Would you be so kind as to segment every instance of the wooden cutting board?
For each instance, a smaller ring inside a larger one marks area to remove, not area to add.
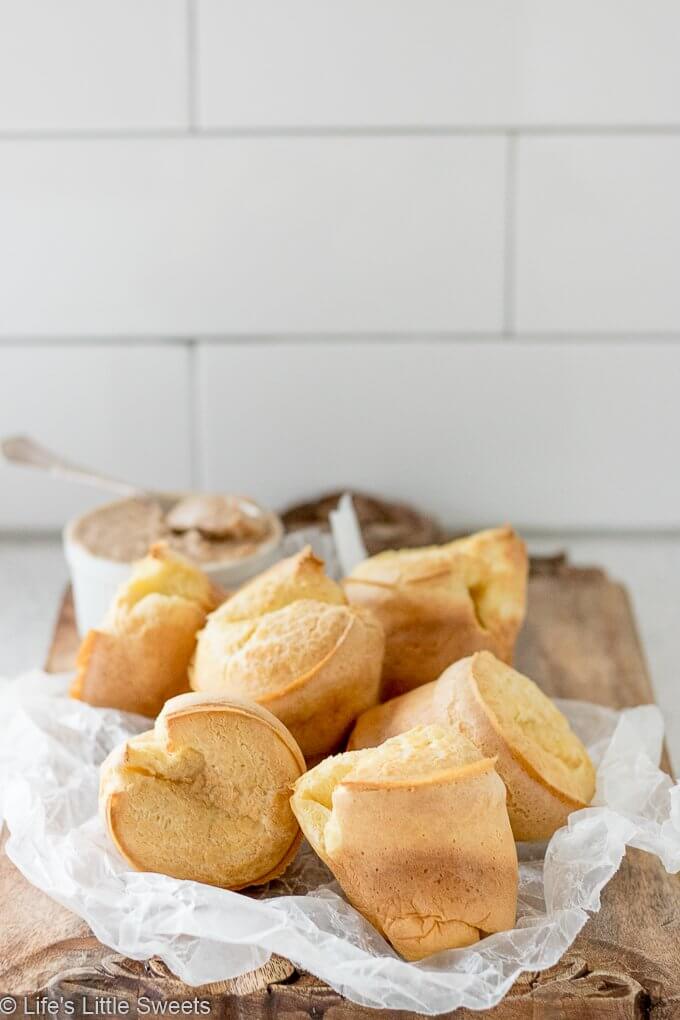
[[[277,1014],[338,1020],[376,1017],[376,1012],[350,1003],[319,980],[279,957],[244,977],[196,990],[177,981],[158,960],[132,962],[98,943],[82,921],[28,884],[2,853],[0,863],[0,994],[27,994],[31,1006],[48,989],[52,1000],[64,996],[75,1004],[75,1016],[83,1015],[82,996],[114,996],[129,1003],[129,1016],[137,1016],[137,998],[192,1000],[196,995],[210,1002],[212,1017],[246,1018]],[[562,961],[546,972],[523,974],[500,1005],[487,1014],[495,1020],[566,1018],[596,1020],[653,1018],[663,1020],[680,1017],[680,878],[668,876],[657,860],[639,851],[629,851],[619,872],[604,891],[602,910],[590,920]],[[560,559],[533,562],[530,582],[528,619],[518,647],[517,666],[540,683],[549,695],[584,699],[615,707],[629,707],[654,700],[627,593],[598,569],[574,569]],[[70,668],[77,643],[70,598],[65,597],[46,668],[53,671]],[[459,1009],[456,1020],[481,1016],[477,1013]]]

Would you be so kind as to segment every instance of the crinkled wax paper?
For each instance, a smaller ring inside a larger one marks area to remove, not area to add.
[[[405,962],[347,902],[330,874],[306,845],[284,877],[250,894],[230,892],[188,881],[132,872],[111,845],[97,814],[98,767],[112,746],[149,726],[148,720],[114,711],[97,709],[64,696],[68,679],[36,673],[0,684],[0,717],[3,735],[0,757],[4,817],[11,833],[6,852],[29,881],[83,918],[105,945],[136,959],[159,955],[176,975],[192,985],[222,980],[260,966],[276,951],[319,977],[353,1001],[371,1006],[436,1014],[463,1006],[478,1010],[496,1005],[523,970],[537,971],[555,964],[600,903],[600,891],[618,868],[627,845],[657,854],[668,871],[680,871],[680,788],[658,769],[663,730],[660,712],[652,705],[618,713],[575,701],[559,703],[599,764],[595,806],[576,812],[546,846],[520,845],[519,910],[515,929],[486,938],[471,948],[447,951],[416,964]]]

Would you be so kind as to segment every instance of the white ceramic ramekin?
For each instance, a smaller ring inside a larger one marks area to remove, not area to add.
[[[130,576],[132,564],[107,559],[93,554],[80,542],[74,538],[74,533],[83,517],[68,522],[63,533],[63,546],[71,577],[77,627],[81,636],[101,623],[120,584]],[[199,565],[213,581],[227,589],[233,589],[274,563],[282,556],[283,527],[279,518],[272,514],[273,534],[253,555],[228,562]]]

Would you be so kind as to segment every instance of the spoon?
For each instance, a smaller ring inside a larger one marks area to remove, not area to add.
[[[158,503],[165,514],[170,512],[168,522],[171,528],[179,532],[196,529],[209,537],[219,538],[234,534],[238,529],[237,517],[241,517],[241,528],[247,530],[248,518],[252,522],[254,531],[260,531],[265,513],[255,502],[237,497],[202,494],[194,494],[183,497],[179,494],[141,488],[85,467],[77,465],[48,449],[29,437],[19,435],[0,439],[0,448],[6,460],[11,463],[44,471],[54,476],[107,490],[122,498],[148,500]]]
[[[108,490],[124,498],[151,498],[160,500],[168,499],[168,495],[139,489],[131,484],[75,464],[43,446],[28,436],[17,435],[0,439],[0,448],[6,460],[15,464],[44,471],[54,476]]]

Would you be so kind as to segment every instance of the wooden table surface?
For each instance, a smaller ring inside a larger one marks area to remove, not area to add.
[[[305,1016],[337,1020],[376,1017],[376,1011],[354,1005],[309,974],[301,973],[288,961],[275,957],[263,968],[234,980],[197,989],[179,983],[158,960],[133,962],[99,944],[83,922],[27,883],[3,853],[0,857],[0,994],[27,995],[30,1005],[47,989],[52,998],[69,997],[81,1016],[82,995],[114,995],[130,1004],[129,1016],[137,1016],[137,999],[144,994],[155,1000],[209,998],[213,1017]],[[603,892],[601,912],[591,918],[561,962],[546,972],[523,974],[497,1008],[483,1015],[462,1009],[450,1015],[462,1020],[488,1014],[494,1020],[566,1018],[575,1020],[680,1019],[680,878],[668,876],[658,860],[641,852],[629,850],[620,870]],[[517,665],[553,696],[578,698],[616,707],[629,707],[654,700],[626,591],[597,569],[573,569],[559,560],[534,562],[530,581],[528,618],[518,646]],[[47,666],[53,672],[71,667],[76,641],[70,599],[65,600]],[[390,1014],[406,1018],[415,1014]]]

